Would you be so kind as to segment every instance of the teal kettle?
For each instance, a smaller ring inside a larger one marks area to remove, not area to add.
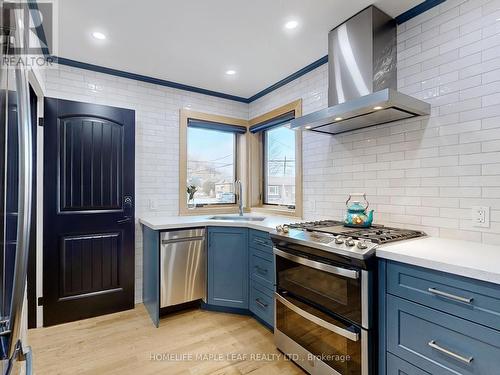
[[[344,225],[348,227],[356,227],[363,228],[370,227],[372,223],[373,219],[373,210],[368,212],[369,203],[366,198],[366,193],[351,193],[348,198],[346,202],[347,211],[345,217],[344,221]],[[364,206],[360,200],[354,200],[353,197],[362,197],[364,201]]]

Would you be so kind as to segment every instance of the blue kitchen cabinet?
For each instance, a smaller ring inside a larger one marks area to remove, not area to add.
[[[400,372],[411,374],[462,374],[466,375],[481,374],[498,374],[498,366],[500,355],[500,289],[497,285],[428,269],[391,261],[382,260],[379,264],[379,327],[380,331],[379,352],[379,374],[391,374]]]
[[[248,310],[249,303],[248,244],[248,229],[244,228],[220,227],[208,227],[208,305]]]
[[[406,375],[431,375],[430,373],[422,370],[412,365],[407,362],[400,359],[400,358],[388,353],[387,356],[387,374]]]
[[[250,291],[249,310],[262,322],[270,328],[274,327],[274,309],[275,271],[272,240],[271,242],[269,233],[250,229],[249,232],[249,259]]]

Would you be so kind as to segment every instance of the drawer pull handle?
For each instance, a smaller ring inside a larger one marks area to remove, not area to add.
[[[472,304],[473,298],[468,298],[455,295],[444,292],[434,288],[428,288],[428,291],[433,294],[449,299],[460,302],[468,304]]]
[[[262,245],[267,246],[269,246],[267,242],[263,240],[256,238],[254,238],[254,242],[255,242]]]
[[[268,304],[263,303],[259,298],[256,298],[255,301],[259,306],[265,309],[268,307]]]
[[[263,274],[267,274],[268,272],[268,270],[256,265],[255,268],[258,273]]]
[[[428,344],[430,347],[440,352],[460,361],[466,364],[470,364],[473,360],[473,356],[465,357],[463,356],[455,353],[445,348],[444,348],[437,344],[435,340],[431,340]]]

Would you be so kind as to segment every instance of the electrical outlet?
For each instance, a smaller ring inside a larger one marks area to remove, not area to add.
[[[472,217],[472,225],[475,227],[480,227],[489,228],[490,226],[490,207],[482,206],[474,206],[471,211]]]

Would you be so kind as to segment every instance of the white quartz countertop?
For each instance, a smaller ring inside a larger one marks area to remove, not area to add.
[[[266,217],[263,221],[228,220],[213,220],[209,217],[216,216],[237,216],[237,214],[225,215],[183,216],[156,216],[140,218],[138,222],[154,230],[167,230],[179,228],[192,227],[217,226],[243,227],[270,232],[274,230],[277,225],[288,224],[294,222],[301,222],[302,220],[295,217],[285,216],[274,216],[255,214],[251,214],[245,213],[244,216],[253,217]]]
[[[376,251],[377,257],[467,277],[493,283],[500,284],[500,246],[488,245],[482,243],[431,237],[425,237],[381,246]],[[264,221],[213,220],[209,218],[215,215],[195,216],[155,216],[140,218],[140,223],[154,230],[167,230],[179,228],[213,226],[220,226],[243,227],[270,232],[278,225],[304,221],[297,218],[286,216],[273,216],[254,214],[245,214],[245,216],[266,216]],[[235,216],[231,215],[216,215],[217,216]]]
[[[426,237],[419,239],[404,241],[382,246],[376,250],[376,256],[382,258],[450,273],[462,276],[498,284],[500,284],[500,246],[489,245],[481,243],[449,239],[433,237]]]

